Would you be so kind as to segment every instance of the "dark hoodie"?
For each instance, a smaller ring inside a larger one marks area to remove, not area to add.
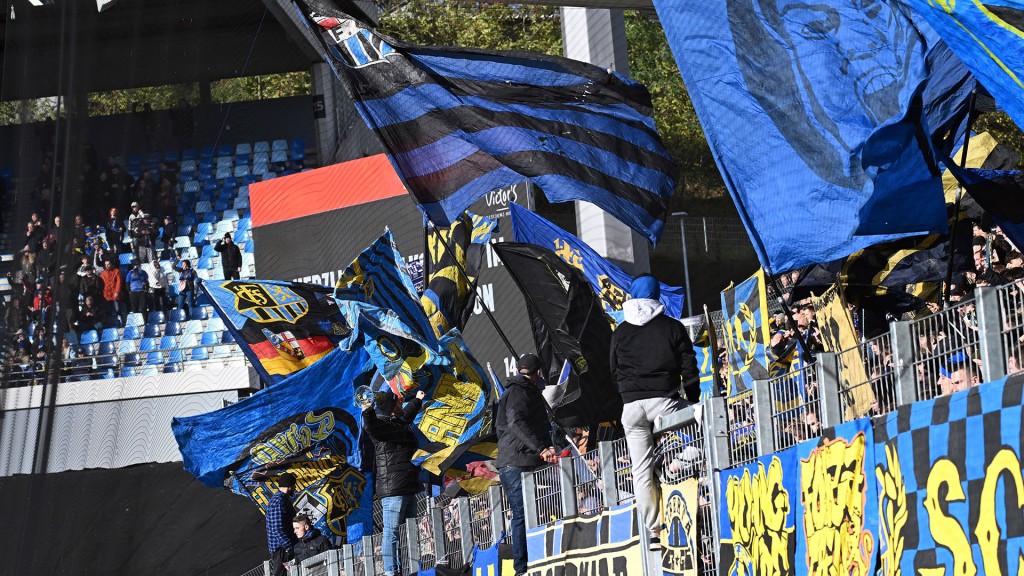
[[[296,564],[302,561],[334,548],[330,540],[324,537],[317,528],[311,528],[294,546],[293,551]]]
[[[506,466],[533,467],[541,464],[540,453],[546,448],[552,446],[550,427],[544,399],[537,385],[522,375],[516,375],[508,380],[505,392],[500,399],[496,412],[495,423],[498,439],[498,451],[497,466],[501,468]]]

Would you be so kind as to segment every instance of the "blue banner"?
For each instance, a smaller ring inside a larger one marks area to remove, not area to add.
[[[932,65],[942,64],[928,59],[931,44],[894,1],[873,1],[868,8],[856,2],[791,3],[780,0],[655,0],[655,6],[707,139],[763,267],[774,273],[842,257],[872,244],[908,235],[945,231],[947,225],[938,172],[930,144],[930,121],[923,117],[927,110],[950,108],[921,102],[922,97],[953,98],[948,91],[929,92],[925,86]]]
[[[354,401],[354,388],[370,382],[374,366],[362,349],[349,354],[336,350],[294,376],[225,408],[205,414],[173,419],[172,429],[182,456],[184,468],[207,486],[228,488],[252,499],[263,512],[276,489],[277,476],[287,471],[295,475],[297,483],[293,499],[296,510],[310,514],[316,527],[337,543],[344,543],[353,532],[355,518],[369,519],[367,494],[371,493],[367,480],[360,471],[361,457],[358,440],[362,416]]]
[[[728,375],[727,395],[731,396],[752,389],[754,380],[767,378],[769,374],[768,369],[770,364],[768,356],[769,344],[766,294],[763,271],[759,271],[746,281],[722,291],[721,297],[724,320],[723,331],[729,366]]]
[[[1024,3],[1019,0],[952,1],[904,0],[915,13],[927,21],[1019,126],[1024,126]]]
[[[594,291],[600,298],[605,313],[617,323],[622,322],[622,303],[629,297],[628,288],[632,281],[632,277],[596,253],[588,244],[527,209],[513,203],[510,206],[514,238],[518,242],[530,243],[551,250],[567,263],[579,269],[587,279]],[[682,315],[684,296],[683,289],[661,283],[660,288],[660,301],[665,307],[665,314],[678,319]]]

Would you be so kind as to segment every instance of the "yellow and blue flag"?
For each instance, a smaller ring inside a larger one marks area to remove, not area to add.
[[[751,277],[738,285],[732,286],[721,292],[722,310],[724,317],[724,344],[729,358],[728,387],[728,397],[752,389],[754,380],[768,378],[770,361],[768,354],[770,338],[768,332],[767,307],[764,270],[760,270]]]

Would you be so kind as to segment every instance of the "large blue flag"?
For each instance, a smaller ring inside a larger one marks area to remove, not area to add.
[[[984,86],[1019,126],[1024,126],[1024,3],[1020,0],[983,0],[963,1],[902,0],[930,24],[952,50],[979,79]]]
[[[674,189],[676,169],[656,130],[650,96],[644,86],[608,69],[563,58],[523,52],[497,52],[472,49],[406,46],[384,37],[317,0],[302,0],[303,16],[323,41],[327,61],[349,89],[360,115],[381,140],[395,169],[428,218],[445,227],[474,202],[491,190],[529,180],[537,184],[552,202],[590,201],[655,242],[660,235],[668,210],[668,201]]]
[[[286,471],[296,476],[295,509],[310,514],[316,527],[338,544],[358,535],[355,526],[372,513],[366,496],[370,492],[367,480],[360,470],[361,458],[358,440],[361,424],[361,412],[354,404],[354,388],[371,382],[374,366],[365,352],[358,350],[351,353],[335,350],[311,366],[277,384],[225,408],[201,415],[172,419],[172,429],[183,459],[184,468],[207,486],[228,488],[253,500],[264,511],[276,489],[278,476]]]
[[[880,0],[863,3],[830,0],[814,3],[780,0],[655,0],[656,9],[720,170],[764,268],[775,273],[815,263],[833,260],[887,239],[946,230],[946,214],[930,136],[959,107],[923,99],[963,98],[964,73],[954,61],[931,56],[935,44],[911,23],[895,0]],[[930,90],[925,81],[933,71],[941,71],[941,91]]]
[[[754,380],[768,378],[770,362],[769,356],[770,342],[768,331],[767,305],[764,272],[760,270],[751,277],[738,285],[729,287],[721,292],[722,310],[724,316],[723,329],[729,365],[728,376],[728,395],[730,396],[753,389]]]
[[[618,323],[622,321],[622,304],[629,296],[628,289],[632,281],[632,277],[596,253],[588,244],[527,209],[510,203],[514,238],[518,242],[530,243],[551,250],[567,263],[579,269],[588,280],[595,293],[599,295],[604,311]],[[665,314],[678,319],[682,313],[684,297],[682,288],[661,283],[660,288],[660,301],[665,307]]]

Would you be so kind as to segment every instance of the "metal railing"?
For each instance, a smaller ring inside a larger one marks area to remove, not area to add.
[[[728,398],[726,402],[727,410],[727,427],[730,455],[730,462],[735,466],[746,464],[754,461],[757,457],[757,433],[753,400],[753,390],[743,392]]]
[[[1000,322],[999,326],[1006,366],[1006,373],[1011,374],[1024,371],[1024,281],[1015,282],[998,288],[997,293]]]
[[[563,518],[563,511],[561,489],[561,476],[559,466],[551,465],[536,470],[533,474],[536,492],[534,504],[539,524],[546,524]]]
[[[821,435],[820,400],[818,392],[817,365],[807,365],[767,381],[768,386],[772,425],[773,445],[775,450],[781,450],[807,440]]]
[[[240,576],[269,576],[273,573],[271,569],[268,561],[264,561],[263,563],[256,567],[248,571]]]
[[[339,550],[330,550],[299,562],[298,573],[294,576],[342,576],[344,573],[342,552]]]
[[[580,516],[591,516],[601,513],[604,509],[602,483],[600,477],[600,460],[598,451],[593,450],[574,457],[572,464],[574,478],[573,485],[575,491],[577,503],[577,511]]]
[[[632,499],[634,492],[632,466],[628,450],[625,439],[621,438],[612,442],[613,449],[614,471],[617,498],[615,503],[620,504]]]
[[[452,567],[460,567],[464,565],[461,528],[461,520],[458,499],[452,499],[448,504],[441,508],[443,524],[444,548],[444,560],[439,559],[438,564],[442,563]]]
[[[432,568],[436,566],[436,556],[435,539],[433,538],[431,524],[429,515],[425,514],[416,518],[419,558],[419,565],[420,569],[424,570]]]
[[[910,322],[911,344],[913,355],[913,374],[917,399],[924,400],[970,387],[972,381],[982,381],[984,376],[975,361],[980,358],[979,343],[979,330],[975,299],[971,299],[928,316]]]
[[[868,416],[882,415],[894,410],[897,405],[896,380],[891,334],[886,332],[849,349],[837,352],[840,397],[842,404],[842,417],[844,422]]]
[[[468,501],[470,514],[470,527],[473,540],[481,549],[489,548],[494,541],[494,537],[491,519],[491,507],[488,493],[485,492],[468,497]]]

